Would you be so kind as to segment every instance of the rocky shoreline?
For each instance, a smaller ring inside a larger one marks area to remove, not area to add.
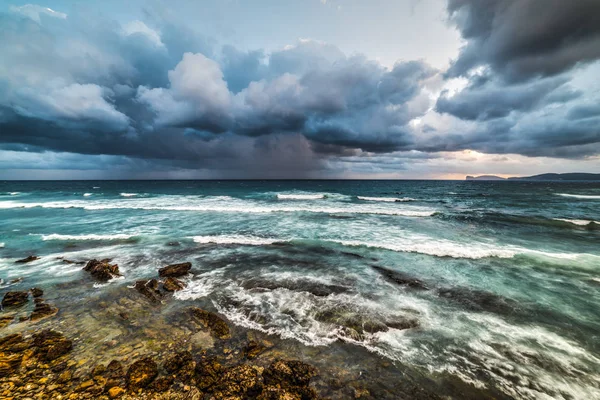
[[[173,293],[185,288],[185,276],[191,272],[191,263],[174,264],[158,269],[157,277],[136,281],[133,286],[115,285],[102,286],[90,296],[81,296],[81,287],[95,282],[102,285],[122,275],[117,264],[108,259],[88,261],[83,268],[83,280],[58,284],[50,290],[34,287],[27,291],[6,292],[2,299],[3,311],[0,318],[0,399],[230,399],[285,400],[398,398],[403,399],[440,399],[438,381],[416,382],[407,370],[354,346],[342,344],[338,354],[328,347],[307,347],[293,341],[232,325],[212,309],[210,301],[171,301]],[[444,380],[444,390],[465,399],[493,398],[487,392],[479,390],[457,379]]]

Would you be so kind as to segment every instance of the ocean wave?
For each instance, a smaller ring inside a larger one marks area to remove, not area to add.
[[[414,253],[438,257],[460,258],[467,259],[500,258],[512,258],[518,255],[528,255],[573,260],[577,258],[579,254],[571,253],[559,253],[542,251],[512,246],[495,245],[483,243],[460,243],[448,240],[431,238],[424,236],[416,236],[412,237],[396,238],[393,243],[335,239],[330,238],[318,240],[322,244],[336,244],[349,247],[366,247],[366,248],[387,250],[404,253]],[[239,235],[216,235],[212,236],[196,236],[192,239],[198,243],[253,245],[254,246],[269,245],[277,243],[284,243],[301,245],[308,242],[314,244],[313,240],[298,238],[291,239],[287,238],[268,238]]]
[[[404,198],[399,198],[379,197],[375,197],[357,196],[357,199],[365,201],[384,202],[406,202],[415,201],[415,199],[406,197]]]
[[[592,224],[598,224],[599,222],[591,220],[574,219],[554,218],[553,219],[557,221],[561,221],[580,226],[586,226]]]
[[[573,198],[584,199],[600,199],[600,195],[581,195],[575,194],[561,193],[557,193],[558,196]]]
[[[207,199],[172,197],[165,196],[161,198],[133,199],[125,201],[116,200],[108,201],[101,200],[91,201],[42,202],[40,203],[28,202],[0,201],[0,209],[21,208],[33,208],[37,207],[48,208],[79,208],[91,210],[132,209],[147,210],[174,211],[219,212],[226,213],[260,213],[299,212],[335,214],[367,214],[415,217],[430,217],[437,211],[426,208],[395,208],[351,204],[351,205],[317,207],[309,206],[291,206],[256,203],[239,200],[217,201]],[[182,205],[173,205],[178,203]]]
[[[124,234],[102,235],[95,234],[79,235],[73,235],[51,234],[41,235],[43,241],[59,240],[72,241],[87,241],[85,240],[95,241],[126,240],[136,236],[134,235]]]
[[[87,197],[92,196],[92,193],[85,193],[84,192],[83,197]]]
[[[326,198],[324,194],[277,194],[277,198],[280,200],[317,200]]]
[[[94,186],[93,189],[98,189],[101,187]]]
[[[0,248],[4,248],[5,247],[5,243],[1,242],[0,243]]]
[[[271,239],[251,236],[233,235],[225,235],[221,236],[194,236],[193,238],[194,242],[204,244],[230,244],[251,245],[256,246],[273,244],[281,241],[282,240]]]
[[[125,197],[131,197],[138,196],[138,194],[136,193],[120,193],[120,196]]]

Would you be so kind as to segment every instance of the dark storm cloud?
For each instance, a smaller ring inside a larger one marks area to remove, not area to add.
[[[600,58],[600,2],[595,0],[448,0],[448,10],[462,36],[467,42],[448,72],[450,76],[464,75],[472,68],[483,65],[488,65],[496,72],[508,80],[521,80],[537,76],[551,76],[568,70],[578,64],[592,61]]]
[[[441,113],[448,113],[462,119],[471,120],[486,120],[508,116],[512,112],[525,112],[553,102],[564,103],[577,98],[580,94],[564,84],[568,83],[568,78],[546,78],[520,84],[505,85],[492,80],[487,80],[480,85],[476,80],[469,86],[450,98],[447,92],[442,94],[438,99],[436,105],[436,110]]]
[[[532,46],[550,26],[557,9],[577,19],[579,14],[553,1],[543,13],[541,26],[527,26],[521,33],[503,30],[522,22],[515,10],[531,14],[530,7],[536,1],[496,1],[474,2],[450,0],[449,9],[467,43],[450,71],[454,74],[467,74],[470,84],[454,96],[445,91],[434,101],[444,82],[441,73],[422,61],[405,61],[388,68],[361,55],[347,56],[335,46],[308,39],[267,54],[264,50],[242,51],[232,46],[217,47],[214,41],[159,15],[148,15],[148,24],[138,21],[123,25],[97,15],[77,14],[64,19],[40,14],[38,19],[15,14],[0,14],[0,43],[4,43],[0,59],[0,151],[73,153],[79,157],[62,157],[61,164],[80,163],[90,169],[94,158],[105,168],[128,165],[124,160],[132,159],[131,168],[168,168],[243,171],[246,176],[286,172],[303,178],[326,166],[329,159],[359,157],[361,164],[375,153],[382,163],[386,153],[455,151],[469,149],[492,153],[512,153],[574,158],[597,154],[600,141],[597,100],[571,87],[568,71],[552,77],[578,63],[566,60],[563,45]],[[595,37],[593,26],[584,19],[580,33],[563,35],[577,53],[582,51],[580,44]],[[426,115],[438,113],[452,119],[448,125],[425,120]],[[533,70],[542,58],[561,68]],[[485,66],[485,72],[466,73],[475,66]],[[587,1],[580,2],[590,12],[592,7]],[[585,62],[593,59],[590,54],[578,60]],[[506,28],[499,27],[495,21],[502,21]],[[489,5],[486,15],[481,3]]]

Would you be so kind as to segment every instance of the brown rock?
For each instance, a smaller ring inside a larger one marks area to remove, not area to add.
[[[311,365],[298,361],[275,360],[263,373],[264,384],[272,386],[280,386],[284,388],[288,387],[303,386],[308,386],[310,379],[317,375],[317,369]]]
[[[113,387],[108,390],[108,394],[109,398],[114,399],[121,397],[125,392],[125,389],[124,389],[120,387],[116,386],[114,387]]]
[[[126,380],[128,388],[135,391],[136,390],[148,386],[155,378],[158,374],[158,368],[155,362],[150,358],[148,357],[141,360],[134,362],[129,368],[126,375]]]
[[[253,359],[255,358],[263,352],[265,351],[266,347],[257,341],[252,340],[248,342],[248,344],[244,347],[243,352],[244,356],[248,359]]]
[[[39,298],[39,297],[43,296],[43,290],[38,288],[33,288],[29,290],[31,292],[33,297],[35,298]]]
[[[22,354],[15,354],[0,352],[0,377],[10,376],[18,370],[21,364],[23,356]]]
[[[179,352],[174,354],[167,358],[162,367],[169,373],[174,373],[180,370],[183,366],[189,362],[193,361],[192,354],[188,351]]]
[[[178,277],[186,275],[190,270],[192,265],[189,261],[184,263],[170,265],[159,269],[158,271],[160,277]]]
[[[35,321],[51,316],[55,315],[59,310],[59,309],[48,304],[43,302],[36,302],[34,310],[29,318],[31,321]]]
[[[32,346],[36,348],[36,352],[43,359],[50,361],[54,360],[71,351],[73,346],[72,341],[64,337],[61,333],[50,330],[45,330],[41,332],[33,335],[33,339]]]
[[[163,392],[169,389],[172,385],[174,381],[172,377],[160,377],[156,379],[155,379],[149,387],[152,390],[158,392]]]
[[[262,389],[262,383],[260,380],[260,374],[256,369],[248,365],[240,365],[226,370],[217,386],[212,389],[213,397],[218,400],[222,399],[241,398],[245,399],[255,397]]]
[[[89,261],[83,269],[83,270],[89,272],[97,281],[105,282],[113,278],[120,276],[119,269],[117,264],[110,264],[110,259],[106,259],[99,261],[95,259]]]
[[[164,290],[171,292],[173,292],[181,290],[185,288],[185,284],[179,280],[175,278],[171,277],[169,277],[164,281],[163,286]]]
[[[210,312],[196,307],[192,307],[191,310],[193,317],[198,321],[205,327],[210,329],[212,335],[220,339],[227,339],[231,337],[229,327],[225,321],[215,314]]]
[[[4,316],[0,316],[0,328],[2,328],[8,325],[14,320],[14,316],[10,315],[2,315]]]
[[[41,258],[33,255],[31,255],[27,257],[26,258],[15,261],[15,263],[27,263],[38,260]]]
[[[162,297],[162,293],[158,289],[158,283],[155,279],[148,281],[142,280],[136,281],[134,288],[140,293],[153,303],[159,303]]]
[[[208,389],[212,387],[218,383],[220,379],[222,372],[224,369],[221,364],[217,362],[215,358],[209,358],[201,361],[197,363],[196,368],[196,380],[198,388],[203,391]]]
[[[2,307],[17,307],[27,303],[29,294],[25,291],[15,291],[13,292],[7,292],[4,296],[2,303]]]

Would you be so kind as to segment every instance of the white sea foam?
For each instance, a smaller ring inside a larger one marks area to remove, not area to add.
[[[94,234],[78,235],[47,234],[49,235],[41,235],[43,241],[58,240],[80,241],[84,241],[88,240],[93,241],[97,241],[108,240],[106,241],[115,240],[123,240],[130,239],[136,235],[123,234],[103,235]]]
[[[90,210],[127,209],[178,211],[216,212],[231,213],[265,213],[288,212],[305,212],[335,214],[367,214],[390,215],[413,217],[427,217],[433,215],[437,210],[420,207],[391,207],[376,205],[339,204],[335,206],[289,205],[276,205],[258,202],[233,199],[229,198],[227,200],[210,198],[200,198],[193,196],[164,196],[157,198],[142,198],[126,200],[110,200],[80,201],[76,200],[60,202],[32,202],[0,201],[0,209],[41,207],[46,208],[80,208]]]
[[[131,197],[138,196],[138,194],[136,193],[120,193],[120,196],[125,197]]]
[[[9,192],[9,195],[14,196],[20,194],[20,192]]]
[[[592,223],[599,223],[597,222],[592,220],[572,219],[554,218],[554,220],[556,220],[571,223],[575,225],[584,226],[586,226]]]
[[[384,202],[406,202],[415,201],[415,199],[406,197],[405,198],[401,198],[379,197],[375,197],[357,196],[357,199],[365,201]]]
[[[98,187],[94,186],[93,189],[98,189],[101,187]]]
[[[86,197],[92,196],[92,193],[84,193],[83,196]]]
[[[0,248],[4,248],[5,247],[5,243],[1,242],[0,243]]]
[[[322,194],[277,194],[277,198],[280,200],[313,200],[324,199],[326,195]]]
[[[561,193],[557,193],[557,195],[564,197],[576,198],[581,199],[600,199],[600,195],[581,195],[573,194]]]
[[[258,246],[263,245],[267,245],[275,243],[281,240],[263,238],[251,236],[233,235],[225,235],[223,236],[197,236],[193,237],[194,242],[199,243],[206,244],[210,243],[217,244],[230,244],[251,245]]]

